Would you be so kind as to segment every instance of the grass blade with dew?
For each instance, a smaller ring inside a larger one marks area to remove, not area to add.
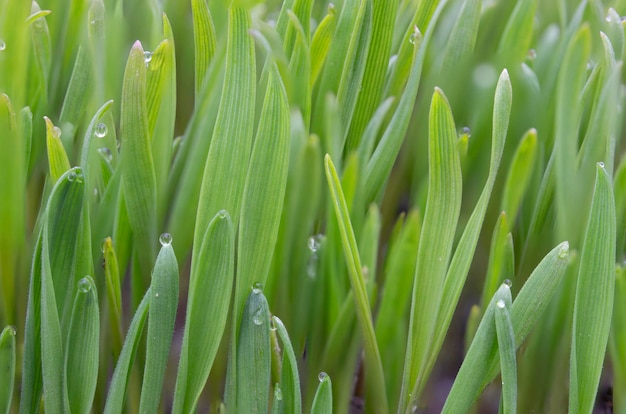
[[[282,404],[283,408],[282,412],[286,414],[300,414],[302,411],[302,402],[297,360],[287,331],[282,321],[277,317],[273,315],[272,320],[283,346],[283,353],[280,388],[282,395]]]
[[[6,326],[0,335],[0,383],[4,385],[0,390],[0,411],[7,413],[11,412],[11,409],[15,379],[16,351],[16,331],[14,326]]]
[[[613,305],[615,281],[615,205],[611,180],[602,163],[598,163],[596,171],[596,183],[580,261],[580,266],[576,290],[576,298],[574,308],[574,324],[570,365],[570,388],[569,411],[573,413],[587,413],[593,410],[598,386],[601,376],[610,328]]]
[[[485,278],[480,306],[481,309],[486,309],[490,299],[503,281],[507,279],[512,280],[515,273],[514,253],[512,236],[509,230],[508,215],[503,211],[496,222],[492,236],[489,254],[489,261]]]
[[[501,301],[506,306],[510,306],[512,301],[510,287],[506,284],[502,284],[493,297],[485,311],[474,338],[456,377],[441,413],[454,413],[469,412],[475,401],[473,391],[476,379],[484,377],[490,371],[490,358],[497,355],[498,350],[495,315]]]
[[[68,157],[61,140],[62,133],[61,129],[53,125],[52,121],[48,117],[44,117],[46,125],[46,140],[48,155],[48,160],[51,179],[55,182],[67,171],[70,169],[70,165]]]
[[[109,387],[104,412],[106,414],[113,414],[122,413],[127,392],[127,388],[130,376],[130,371],[140,342],[141,336],[150,305],[151,291],[148,290],[137,308],[125,337],[125,341],[114,371]]]
[[[176,413],[193,411],[203,390],[215,359],[226,324],[230,306],[234,274],[234,238],[232,222],[227,212],[221,210],[211,221],[204,235],[197,272],[191,275],[189,290],[185,328],[176,384],[173,412]],[[210,304],[210,310],[205,309],[205,304]]]
[[[156,261],[152,275],[152,280],[150,286],[150,300],[148,320],[146,359],[139,411],[143,413],[157,412],[161,401],[163,382],[171,345],[178,301],[179,285],[179,274],[178,265],[171,245],[172,241],[171,237],[167,232],[160,236],[159,240],[162,246]]]
[[[332,383],[330,377],[324,371],[319,374],[319,382],[315,396],[312,405],[311,410],[311,414],[331,414],[333,411],[333,404]]]
[[[136,275],[146,287],[155,256],[154,242],[157,238],[156,231],[156,206],[157,202],[155,173],[148,127],[146,100],[146,66],[143,47],[140,42],[135,42],[130,52],[125,70],[122,96],[120,125],[122,149],[121,154],[121,162],[124,199],[127,206],[128,217],[134,238],[135,250],[142,253],[135,256],[140,260],[139,266],[143,275]]]
[[[435,325],[434,338],[431,343],[428,360],[422,367],[414,392],[415,397],[418,397],[431,371],[443,342],[471,265],[472,261],[499,167],[506,140],[512,101],[512,88],[507,70],[503,70],[497,83],[494,100],[494,111],[492,121],[492,145],[488,178],[480,197],[458,243],[456,250],[446,274],[442,294]]]
[[[435,23],[441,14],[445,4],[445,0],[440,3],[432,18],[432,22],[423,39],[417,47],[417,41],[413,39],[413,58],[407,85],[398,103],[398,107],[367,165],[366,172],[366,179],[365,202],[368,203],[376,197],[381,191],[390,174],[393,165],[402,145],[410,120],[418,90],[423,66],[427,49],[434,32]],[[421,36],[416,26],[412,35],[414,39]]]
[[[255,287],[249,295],[244,308],[239,333],[236,368],[238,372],[236,377],[237,383],[236,412],[255,413],[268,413],[271,365],[270,330],[270,315],[267,301],[260,288]]]
[[[383,370],[380,354],[376,340],[372,319],[371,309],[367,295],[360,257],[346,202],[338,176],[330,157],[326,154],[325,161],[326,175],[340,232],[343,249],[349,275],[350,282],[355,299],[360,330],[363,336],[365,352],[366,388],[368,411],[384,414],[388,409]]]
[[[47,21],[44,17],[52,12],[49,10],[41,10],[37,2],[33,1],[31,7],[31,14],[26,22],[30,25],[30,31],[32,42],[32,47],[35,63],[36,70],[29,80],[33,84],[38,84],[41,86],[35,91],[39,96],[32,99],[44,108],[48,103],[49,76],[51,65],[51,54],[50,35]]]
[[[428,196],[420,239],[431,241],[427,243],[420,243],[418,250],[411,305],[409,329],[400,403],[401,411],[405,411],[417,396],[413,393],[422,366],[427,360],[438,311],[444,290],[444,283],[453,243],[461,204],[462,190],[462,182],[460,162],[456,146],[457,134],[452,112],[446,97],[440,89],[436,88],[432,98],[429,117],[429,171]]]
[[[496,334],[500,358],[500,362],[502,381],[502,414],[515,414],[517,410],[517,373],[515,337],[509,311],[506,302],[500,299],[496,302],[495,315]]]
[[[76,292],[67,339],[65,343],[64,386],[64,395],[67,400],[66,405],[72,413],[91,413],[98,375],[100,323],[99,316],[98,297],[94,281],[89,275],[78,281],[78,288]]]

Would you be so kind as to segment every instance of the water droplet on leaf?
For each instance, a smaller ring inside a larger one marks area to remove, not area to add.
[[[172,237],[171,234],[167,233],[163,233],[159,238],[159,241],[162,246],[167,246],[171,245],[172,241]]]
[[[509,279],[505,279],[503,283],[508,287],[511,288],[512,286],[512,281]]]
[[[275,384],[274,393],[274,398],[279,401],[282,400],[283,396],[282,394],[282,390],[278,382]]]
[[[58,138],[60,138],[62,134],[62,130],[57,126],[55,126],[52,131],[53,135]]]
[[[107,135],[108,131],[106,124],[102,123],[98,123],[95,128],[95,136],[99,138],[103,138]]]
[[[85,293],[89,292],[91,289],[91,284],[88,278],[87,277],[80,279],[80,280],[78,284],[78,288],[80,292]]]
[[[148,65],[152,59],[153,55],[152,52],[148,51],[144,51],[144,61],[147,67]]]
[[[263,308],[259,308],[253,315],[253,323],[258,326],[259,326],[263,325],[264,321],[264,315]]]
[[[4,51],[6,48],[6,44],[1,38],[0,40],[0,51]]]
[[[501,299],[496,302],[496,304],[497,306],[502,309],[505,308],[505,304],[504,300]]]
[[[253,288],[252,290],[253,294],[257,295],[262,293],[263,287],[262,283],[258,282],[257,282],[253,284]]]
[[[321,381],[325,380],[328,375],[326,372],[320,372],[318,376],[318,379],[321,383]]]
[[[98,149],[99,154],[103,157],[106,161],[111,162],[113,158],[113,156],[111,152],[107,147],[103,147]]]

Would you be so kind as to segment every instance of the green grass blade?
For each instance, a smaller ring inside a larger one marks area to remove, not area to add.
[[[512,280],[515,272],[513,252],[513,245],[512,236],[509,230],[508,218],[504,210],[500,215],[496,223],[492,236],[489,257],[489,262],[483,290],[480,309],[486,309],[489,301],[500,285],[507,279]]]
[[[37,78],[41,83],[37,91],[39,95],[35,100],[44,107],[48,102],[49,75],[51,66],[51,53],[50,36],[47,21],[44,17],[51,13],[49,10],[42,11],[37,3],[33,1],[31,8],[31,14],[27,20],[30,25],[32,44],[37,70]]]
[[[517,410],[517,373],[515,337],[509,311],[508,312],[507,303],[503,300],[496,301],[495,319],[497,339],[500,358],[500,363],[502,379],[502,394],[503,414],[515,414]]]
[[[193,412],[211,370],[225,328],[230,305],[234,274],[234,238],[231,217],[223,210],[214,217],[204,235],[198,271],[191,276],[184,337],[178,371],[173,413]],[[210,304],[210,312],[205,308],[206,304]]]
[[[122,149],[121,156],[124,197],[137,251],[142,252],[138,256],[143,279],[145,284],[154,262],[154,246],[156,238],[156,180],[148,128],[146,101],[146,67],[144,57],[144,51],[140,43],[136,41],[130,52],[125,71],[121,107],[122,105],[120,125]]]
[[[48,159],[50,171],[50,176],[55,183],[64,173],[70,169],[69,159],[61,141],[62,132],[60,128],[54,126],[52,122],[49,118],[45,117],[44,118],[46,125],[46,139],[48,154]]]
[[[513,157],[506,181],[505,188],[500,209],[506,212],[511,228],[514,226],[523,197],[528,187],[533,172],[537,150],[537,133],[535,129],[531,129],[524,135],[520,141]]]
[[[535,16],[538,0],[522,0],[517,3],[508,21],[500,40],[498,48],[498,56],[507,56],[507,61],[516,62],[523,62],[531,46]]]
[[[569,411],[573,413],[587,413],[593,410],[598,386],[603,367],[604,359],[610,328],[613,307],[615,276],[614,272],[615,254],[615,206],[611,180],[602,163],[597,164],[595,189],[582,251],[576,294],[574,313],[574,323],[570,369],[570,391]]]
[[[474,339],[460,368],[441,413],[454,413],[469,412],[478,396],[473,393],[477,378],[482,378],[489,373],[491,357],[497,357],[498,350],[495,316],[498,302],[502,301],[506,306],[510,306],[512,299],[509,285],[502,284],[490,302],[478,327]]]
[[[456,128],[449,103],[441,90],[436,88],[432,98],[429,119],[429,172],[428,195],[420,240],[432,240],[428,243],[421,243],[417,252],[417,259],[411,306],[411,313],[400,403],[400,407],[403,412],[413,403],[412,399],[417,397],[411,392],[416,386],[420,369],[426,360],[435,328],[437,313],[444,290],[444,281],[449,261],[461,204],[462,182],[460,163],[456,146],[457,135]]]
[[[326,154],[325,161],[326,175],[341,236],[341,239],[353,294],[356,302],[357,314],[361,332],[364,337],[366,381],[366,394],[368,398],[368,409],[381,414],[387,412],[388,406],[382,364],[373,326],[369,301],[366,290],[359,253],[346,202],[341,185],[334,166],[329,156]]]
[[[105,274],[107,297],[107,302],[109,314],[109,320],[111,328],[112,342],[112,352],[116,360],[121,352],[123,344],[122,308],[121,289],[121,280],[118,262],[111,237],[107,237],[103,243],[104,274]]]
[[[626,385],[626,313],[616,305],[613,313],[612,328],[609,345],[611,353],[611,357],[614,373],[614,390],[622,390]],[[614,303],[618,304],[626,302],[626,277],[623,267],[618,267],[616,274],[615,295]],[[626,396],[618,392],[614,394],[614,404],[615,412],[621,414],[626,412]]]
[[[238,371],[237,376],[237,383],[236,412],[254,413],[268,413],[271,363],[270,332],[270,317],[267,301],[260,288],[254,288],[249,295],[244,308],[239,335],[236,366]]]
[[[311,68],[311,58],[308,39],[302,27],[295,14],[290,11],[289,16],[292,20],[290,26],[297,27],[294,49],[289,64],[289,69],[293,76],[292,84],[299,86],[293,89],[293,100],[296,106],[300,108],[308,131],[310,122],[311,110],[311,87],[309,83]]]
[[[113,105],[113,101],[109,100],[104,104],[98,110],[91,120],[86,130],[82,146],[80,161],[80,165],[88,183],[92,182],[91,167],[92,163],[90,158],[94,144],[94,137],[107,139],[105,138],[108,133],[108,128],[104,122],[106,116]],[[111,142],[110,139],[106,142]],[[99,136],[103,134],[104,132],[104,136]]]
[[[191,0],[191,6],[193,21],[195,68],[194,72],[195,76],[195,89],[196,101],[200,96],[205,78],[207,74],[210,64],[214,56],[217,46],[215,29],[209,7],[208,6],[206,0]]]
[[[314,34],[311,44],[310,57],[311,55],[311,71],[310,86],[313,87],[315,85],[325,63],[328,55],[337,23],[337,19],[335,7],[330,4],[328,9],[328,13],[322,21]]]
[[[139,344],[145,321],[148,314],[151,296],[151,290],[148,290],[137,308],[125,337],[125,342],[115,368],[108,391],[104,413],[107,414],[113,414],[122,413],[127,392],[127,388],[130,376],[130,372]]]
[[[0,335],[0,368],[0,383],[4,384],[0,392],[0,410],[5,413],[9,413],[11,408],[15,378],[16,352],[16,332],[15,327],[11,326],[5,327]]]
[[[171,243],[171,236],[166,233],[160,236],[162,247],[155,263],[150,289],[150,300],[148,321],[146,359],[139,411],[143,413],[157,412],[160,404],[164,377],[169,356],[178,301],[179,288],[178,283],[179,275],[178,266]]]
[[[59,123],[66,133],[63,137],[63,142],[66,148],[72,149],[74,134],[82,118],[93,89],[93,68],[90,53],[82,46],[80,46],[77,54],[69,85],[68,85],[61,111]]]
[[[100,325],[98,299],[95,283],[89,275],[79,281],[72,312],[71,320],[65,348],[64,392],[67,399],[66,406],[74,413],[87,413],[91,411],[98,376],[99,346]]]
[[[300,380],[298,370],[298,366],[295,354],[287,331],[282,321],[277,317],[273,315],[272,320],[277,330],[278,335],[283,345],[283,353],[281,377],[280,387],[282,396],[282,412],[286,414],[300,414],[302,411],[302,403],[300,387]]]
[[[318,385],[317,389],[312,405],[311,410],[311,414],[331,414],[333,411],[333,404],[332,383],[330,377],[323,372],[319,374],[320,383]]]
[[[446,71],[454,68],[461,63],[466,61],[473,53],[478,33],[481,15],[482,0],[465,0],[458,15],[449,38],[447,41],[445,50],[443,53],[442,70]]]

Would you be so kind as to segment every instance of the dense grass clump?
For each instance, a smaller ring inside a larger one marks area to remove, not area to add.
[[[626,167],[623,116],[626,92],[622,62],[626,52],[626,0],[316,0],[39,0],[0,0],[0,325],[0,412],[278,413],[551,412],[588,413],[605,410],[626,413]]]

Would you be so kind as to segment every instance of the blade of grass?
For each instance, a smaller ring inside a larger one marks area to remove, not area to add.
[[[612,328],[609,345],[611,359],[614,371],[614,390],[622,390],[626,385],[626,312],[616,306],[613,313]],[[615,297],[614,304],[624,303],[626,299],[626,277],[623,267],[618,266],[616,274],[615,291]],[[624,413],[626,410],[626,396],[619,392],[614,392],[614,407],[616,413]]]
[[[231,300],[234,272],[234,238],[231,218],[226,211],[221,211],[214,217],[204,235],[198,272],[191,275],[189,290],[185,328],[176,384],[173,413],[193,412],[210,373],[225,328]],[[204,308],[207,303],[212,305],[209,312]]]
[[[311,60],[311,73],[310,84],[311,88],[315,85],[325,63],[328,55],[337,23],[337,19],[335,7],[331,4],[328,5],[328,13],[322,21],[315,32],[311,44],[310,52]]]
[[[328,414],[332,413],[333,406],[332,383],[330,377],[323,372],[319,374],[320,382],[317,389],[312,405],[311,410],[311,414]]]
[[[602,163],[597,164],[595,190],[581,256],[574,309],[574,323],[570,369],[570,389],[569,410],[573,413],[584,413],[593,411],[598,385],[602,371],[609,333],[613,308],[615,278],[614,274],[615,252],[615,204],[610,178]]]
[[[3,385],[2,389],[0,389],[0,410],[6,413],[10,412],[12,403],[15,378],[16,352],[16,332],[15,327],[11,326],[5,327],[0,335],[0,368],[0,381]]]
[[[367,295],[360,257],[344,194],[335,169],[330,157],[326,154],[325,161],[325,171],[341,236],[341,239],[353,294],[356,302],[357,313],[360,329],[364,339],[366,376],[366,393],[368,400],[368,411],[375,412],[382,414],[387,412],[388,408],[382,364],[373,326],[369,301]]]
[[[464,0],[449,38],[446,43],[446,47],[443,53],[442,70],[446,71],[454,68],[461,63],[467,61],[468,57],[472,56],[478,34],[481,15],[482,0]]]
[[[535,129],[530,129],[521,139],[516,150],[508,172],[502,202],[500,209],[506,212],[510,227],[509,230],[513,228],[517,218],[518,211],[524,195],[528,187],[534,167],[537,150],[537,133]]]
[[[158,411],[161,399],[163,382],[171,345],[178,301],[178,283],[179,275],[178,266],[171,243],[171,236],[167,233],[160,235],[161,248],[155,264],[150,287],[150,300],[148,320],[146,358],[139,411],[143,413],[150,413]]]
[[[302,411],[302,404],[297,360],[287,331],[282,321],[277,317],[273,315],[272,320],[277,331],[283,346],[283,355],[280,387],[282,395],[282,404],[283,408],[282,412],[286,414],[300,414]]]
[[[428,352],[431,345],[432,335],[435,331],[438,308],[444,292],[445,273],[449,262],[461,204],[462,182],[460,163],[456,146],[457,133],[450,106],[442,91],[436,88],[432,98],[429,119],[429,171],[428,196],[420,239],[432,241],[428,243],[420,243],[418,250],[411,305],[409,329],[400,402],[400,409],[403,413],[413,404],[413,400],[417,397],[412,391],[417,386],[418,376],[422,366],[428,358]]]
[[[207,74],[210,64],[213,59],[217,47],[216,34],[210,10],[207,4],[206,0],[191,0],[191,6],[193,21],[194,43],[195,68],[194,72],[195,76],[195,95],[197,100],[202,90],[205,78]]]
[[[120,274],[117,257],[111,238],[107,237],[103,243],[104,272],[106,281],[107,299],[112,338],[112,352],[116,361],[119,356],[123,345],[122,310],[121,283]]]
[[[65,347],[65,360],[63,373],[65,404],[73,413],[87,413],[91,411],[98,375],[100,325],[98,301],[95,283],[89,275],[79,281],[72,312],[71,320]]]
[[[50,176],[55,183],[64,173],[70,169],[69,159],[61,141],[62,132],[60,128],[54,126],[52,122],[48,117],[44,117],[46,125],[46,139],[48,154],[48,159],[50,171]]]
[[[495,321],[498,347],[499,351],[502,380],[502,414],[515,414],[517,410],[517,373],[515,337],[509,311],[506,302],[502,300],[496,301],[495,317]]]

